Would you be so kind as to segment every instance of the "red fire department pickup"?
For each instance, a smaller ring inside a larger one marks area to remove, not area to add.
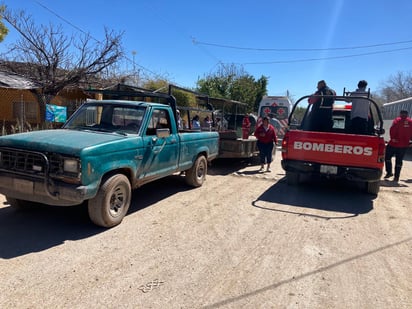
[[[380,180],[383,168],[385,144],[382,135],[384,133],[382,116],[378,105],[370,98],[362,98],[370,102],[368,130],[367,134],[351,134],[350,127],[351,100],[356,97],[340,96],[333,96],[334,102],[332,115],[333,121],[333,128],[327,132],[310,131],[309,127],[312,104],[308,104],[307,99],[311,96],[304,96],[295,103],[289,118],[288,128],[282,143],[282,167],[286,172],[286,178],[289,185],[298,184],[305,174],[311,176],[319,176],[332,179],[340,178],[365,183],[365,188],[368,193],[377,195],[380,187]]]

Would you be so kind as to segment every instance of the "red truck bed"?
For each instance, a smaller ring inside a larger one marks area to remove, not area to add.
[[[307,103],[303,103],[307,96],[296,101],[289,119],[289,127],[282,142],[282,167],[286,172],[287,184],[298,184],[302,174],[322,176],[332,179],[339,178],[366,183],[367,193],[378,194],[384,163],[385,142],[382,136],[384,132],[382,127],[383,121],[378,105],[368,97],[364,99],[370,101],[370,128],[368,134],[351,134],[350,121],[351,105],[347,103],[349,99],[348,97],[333,96],[336,103],[341,100],[344,104],[333,106],[333,127],[329,132],[309,131],[307,124],[310,119],[310,110]]]
[[[343,166],[351,166],[369,168],[382,168],[384,163],[384,159],[383,155],[384,147],[383,139],[373,136],[323,132],[299,131],[296,130],[288,132],[287,139],[283,141],[284,146],[282,155],[283,159],[292,160],[296,160]]]

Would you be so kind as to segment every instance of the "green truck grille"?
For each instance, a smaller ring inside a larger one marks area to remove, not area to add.
[[[43,176],[48,172],[50,174],[59,174],[62,170],[62,161],[59,156],[54,154],[47,156],[43,154],[39,153],[15,149],[4,148],[0,148],[0,168],[5,171],[8,171],[14,173]]]

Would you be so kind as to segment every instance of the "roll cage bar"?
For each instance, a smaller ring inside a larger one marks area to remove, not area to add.
[[[213,124],[215,121],[215,117],[214,113],[216,105],[222,106],[223,111],[225,105],[235,105],[235,114],[237,114],[237,107],[240,106],[247,107],[248,104],[237,101],[228,99],[211,97],[211,96],[197,92],[171,84],[168,85],[168,93],[158,92],[138,87],[121,84],[117,84],[115,87],[102,89],[91,89],[83,90],[87,93],[92,94],[100,94],[107,99],[120,100],[138,100],[151,102],[148,99],[156,99],[156,103],[166,104],[171,106],[173,112],[176,120],[177,120],[177,103],[176,98],[172,95],[173,89],[175,89],[193,94],[197,100],[204,102],[198,105],[203,105],[205,109],[211,112]],[[190,111],[202,110],[194,107],[178,107],[183,110]],[[189,128],[191,128],[191,124],[189,121]]]
[[[294,112],[299,103],[306,99],[310,98],[311,97],[328,98],[332,98],[336,101],[346,102],[350,103],[352,99],[357,99],[368,100],[371,104],[371,106],[374,106],[379,120],[379,127],[377,131],[376,131],[378,135],[380,135],[384,134],[383,123],[383,118],[379,106],[374,100],[370,98],[368,93],[368,97],[358,96],[350,96],[346,94],[350,94],[348,92],[344,92],[345,95],[341,96],[331,95],[308,95],[304,96],[297,100],[294,104],[291,112],[288,118],[288,124],[289,128],[292,121]],[[309,108],[307,108],[305,114],[304,118],[306,118]],[[370,114],[373,115],[372,111],[372,107],[370,107]]]

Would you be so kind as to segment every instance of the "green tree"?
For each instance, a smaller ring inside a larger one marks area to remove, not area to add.
[[[6,8],[3,4],[1,7],[0,5],[0,42],[2,42],[8,33],[9,30],[8,29],[5,25],[2,20],[3,18],[3,14]]]
[[[234,64],[228,65],[221,65],[217,70],[216,72],[212,73],[197,81],[197,91],[212,97],[228,99],[238,101],[247,104],[247,112],[256,111],[259,103],[263,96],[267,94],[268,77],[262,76],[257,80],[243,69],[243,67]]]
[[[142,83],[144,84],[142,86],[142,87],[148,90],[155,91],[153,92],[158,92],[167,93],[168,91],[168,81],[161,79],[156,79],[150,80],[150,79]]]
[[[21,36],[10,48],[6,54],[1,56],[3,67],[12,72],[22,74],[34,81],[38,86],[33,92],[38,100],[42,124],[45,124],[45,115],[46,105],[64,88],[81,84],[88,83],[89,79],[96,81],[97,77],[102,78],[124,56],[121,43],[123,33],[115,33],[105,28],[105,38],[99,42],[87,33],[68,36],[63,30],[62,25],[36,25],[31,16],[22,11],[16,12],[6,10],[1,15]]]
[[[171,93],[176,99],[177,105],[179,106],[196,107],[197,103],[195,95],[189,92],[183,91],[172,87],[172,93]],[[143,84],[143,88],[153,91],[158,92],[168,93],[169,91],[169,82],[166,80],[160,79],[156,79],[154,80],[148,80]]]

